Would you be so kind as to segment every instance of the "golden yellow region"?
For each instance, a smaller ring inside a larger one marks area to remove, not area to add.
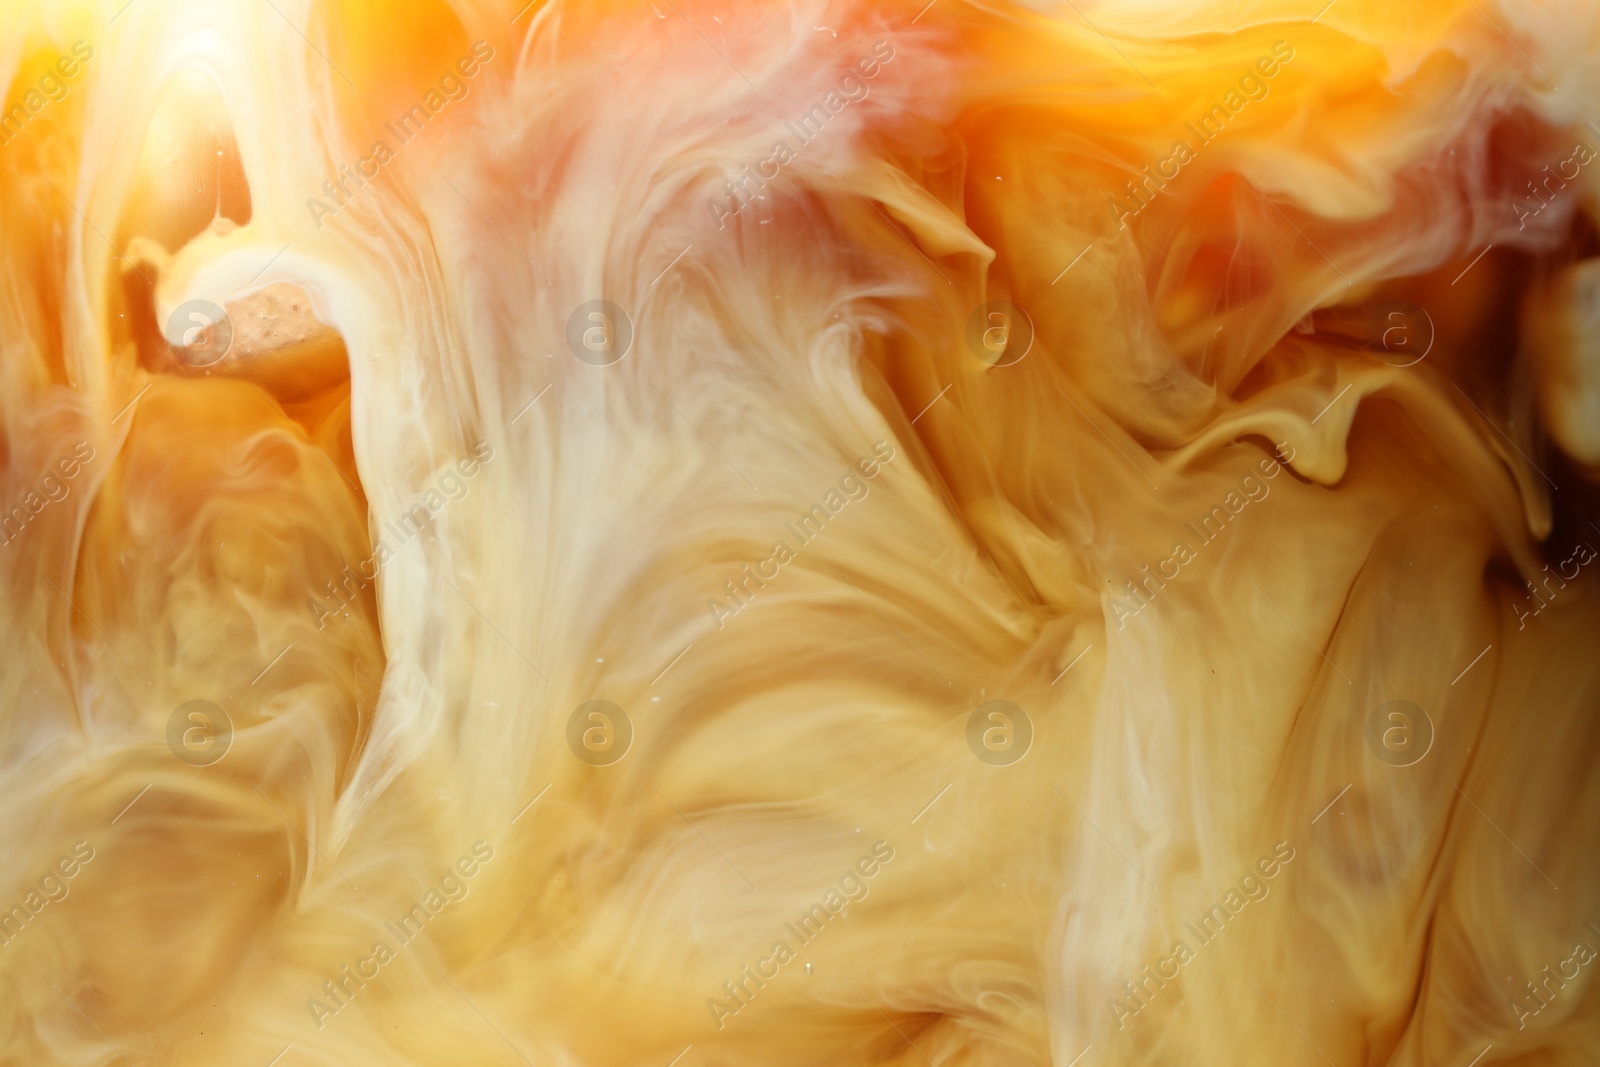
[[[1507,2],[635,0],[448,3],[15,0],[6,5],[0,203],[0,1065],[1013,1065],[1580,1065],[1600,1050],[1600,720],[1600,62],[1600,7]]]

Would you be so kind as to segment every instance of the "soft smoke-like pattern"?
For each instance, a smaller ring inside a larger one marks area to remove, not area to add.
[[[1600,1045],[1596,549],[1600,461],[1599,8],[1580,2],[1035,3],[641,2],[18,0],[4,10],[0,210],[0,403],[4,406],[0,637],[0,1062],[20,1064],[1333,1064],[1591,1064]]]

